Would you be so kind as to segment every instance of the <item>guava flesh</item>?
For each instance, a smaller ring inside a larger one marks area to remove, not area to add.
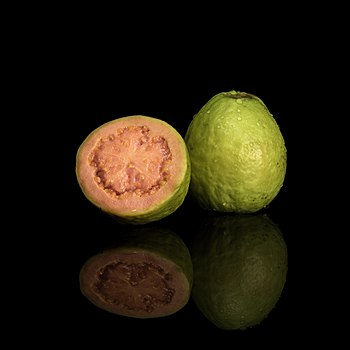
[[[135,192],[139,196],[143,196],[155,193],[160,187],[166,183],[170,175],[168,165],[172,158],[172,154],[165,138],[161,136],[157,136],[151,137],[149,127],[144,126],[133,126],[117,129],[116,134],[111,134],[100,140],[92,151],[89,160],[91,166],[95,167],[95,181],[105,192],[114,197],[125,198]]]

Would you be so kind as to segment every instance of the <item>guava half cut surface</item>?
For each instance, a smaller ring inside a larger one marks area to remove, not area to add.
[[[124,233],[122,239],[112,247],[107,248],[92,256],[83,264],[79,276],[81,293],[96,306],[104,310],[118,315],[136,318],[151,318],[167,316],[172,314],[183,308],[189,300],[193,281],[193,269],[189,250],[181,238],[171,230],[166,228],[142,228]]]
[[[177,210],[183,202],[188,191],[191,171],[188,150],[182,137],[175,128],[161,119],[140,115],[134,115],[119,118],[106,123],[92,131],[81,144],[77,152],[76,161],[76,174],[78,182],[84,195],[96,206],[105,212],[112,215],[122,223],[143,224],[162,219]]]

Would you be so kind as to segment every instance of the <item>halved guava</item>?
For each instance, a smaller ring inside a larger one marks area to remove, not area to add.
[[[111,214],[121,222],[135,224],[143,224],[161,219],[177,210],[183,202],[188,191],[190,179],[190,162],[187,147],[182,137],[176,129],[163,120],[151,117],[139,115],[135,115],[116,119],[102,125],[90,133],[79,147],[76,159],[76,176],[83,193],[92,203],[107,213]]]
[[[288,266],[287,247],[279,227],[266,215],[226,215],[205,218],[190,248],[193,263],[194,279],[192,291],[192,297],[199,310],[217,327],[223,329],[244,329],[257,325],[268,316],[279,300],[283,290],[286,280]]]
[[[147,227],[128,231],[122,234],[115,246],[104,250],[89,258],[81,268],[79,277],[81,293],[100,309],[119,315],[137,318],[151,318],[167,316],[177,312],[186,305],[190,297],[193,280],[193,268],[189,251],[181,237],[168,228],[151,228]]]
[[[185,139],[190,154],[192,170],[190,193],[202,208],[221,212],[248,213],[254,213],[270,204],[280,191],[285,179],[287,154],[283,136],[276,121],[261,99],[254,95],[244,92],[230,91],[216,94],[202,107],[192,120],[186,132]]]

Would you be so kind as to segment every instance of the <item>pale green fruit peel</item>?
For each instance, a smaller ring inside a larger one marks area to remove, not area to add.
[[[212,97],[199,111],[194,117],[189,126],[185,136],[185,140],[189,151],[192,168],[192,175],[190,187],[190,193],[198,202],[202,208],[223,212],[253,213],[267,206],[276,196],[279,192],[285,180],[287,152],[283,136],[276,121],[260,98],[254,95],[243,92],[230,91],[220,93]]]

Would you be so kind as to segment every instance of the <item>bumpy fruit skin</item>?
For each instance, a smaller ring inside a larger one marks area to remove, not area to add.
[[[106,123],[93,130],[84,140],[77,151],[76,160],[76,177],[82,191],[89,201],[106,213],[112,215],[119,223],[139,225],[157,221],[175,212],[182,204],[188,192],[191,173],[191,165],[187,147],[184,140],[174,127],[161,119],[140,115],[133,115],[119,118]],[[142,181],[148,181],[148,185],[142,185]],[[129,139],[123,135],[130,133]],[[166,178],[161,179],[164,171]],[[104,176],[108,179],[103,183]],[[153,181],[148,179],[153,177]]]
[[[188,247],[176,233],[165,227],[148,226],[128,229],[118,233],[115,244],[88,258],[81,268],[79,276],[80,288],[83,295],[96,306],[106,311],[123,316],[137,318],[152,318],[168,316],[178,311],[186,305],[189,300],[193,283],[193,266]]]
[[[276,197],[282,186],[285,178],[287,161],[287,153],[283,136],[275,120],[261,99],[254,95],[243,92],[230,91],[220,93],[212,97],[200,110],[194,117],[189,126],[185,138],[192,164],[192,175],[190,187],[190,193],[202,208],[221,212],[254,213],[267,206]]]
[[[194,282],[192,290],[192,297],[199,310],[217,327],[223,329],[244,329],[257,325],[268,316],[280,298],[286,281],[288,265],[287,248],[282,234],[278,227],[265,215],[235,215],[231,216],[225,215],[207,218],[201,226],[190,250],[192,258],[194,274]]]

